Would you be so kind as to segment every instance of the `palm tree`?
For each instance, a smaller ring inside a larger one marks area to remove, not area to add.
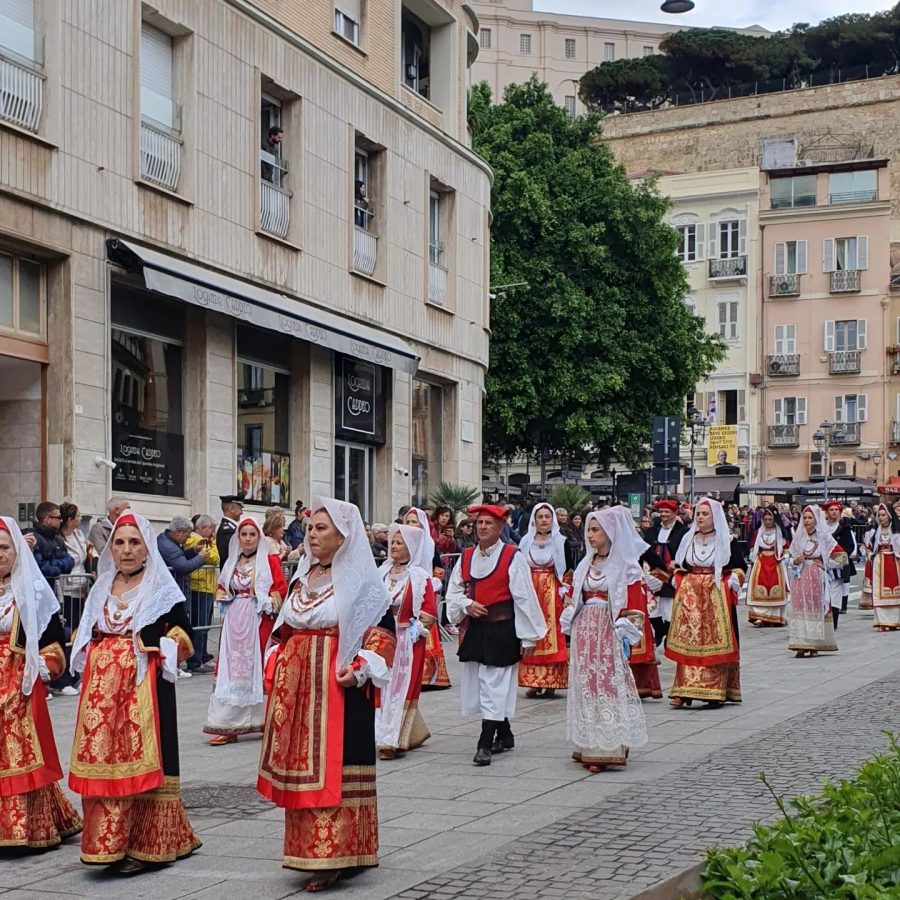
[[[564,508],[571,514],[583,514],[587,508],[590,495],[585,489],[577,485],[569,484],[562,484],[553,486],[548,495],[548,501],[556,508]]]
[[[441,481],[429,497],[429,502],[434,506],[447,506],[453,511],[454,516],[464,511],[475,502],[481,492],[476,488],[459,485]]]

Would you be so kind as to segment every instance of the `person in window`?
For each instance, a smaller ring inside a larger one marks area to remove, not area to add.
[[[277,160],[280,160],[281,149],[281,145],[284,135],[283,129],[279,126],[273,126],[269,128],[266,139],[263,144],[263,148],[264,152],[269,154]],[[270,183],[277,184],[279,180],[276,176],[276,166],[265,160],[261,160],[261,177]]]
[[[365,183],[360,180],[355,180],[354,208],[354,216],[356,226],[368,230],[369,226],[369,216],[370,202]]]

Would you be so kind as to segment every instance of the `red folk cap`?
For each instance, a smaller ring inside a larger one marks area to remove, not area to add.
[[[114,525],[114,530],[122,526],[127,525],[138,527],[137,521],[132,513],[126,512],[119,516]]]
[[[843,509],[843,503],[838,500],[831,500],[822,504],[822,508],[827,511],[833,508]]]
[[[480,515],[487,515],[502,520],[506,518],[508,512],[505,508],[495,505],[483,504],[469,507],[467,511],[468,517],[475,519]]]
[[[666,509],[672,512],[677,512],[679,508],[679,505],[677,501],[670,499],[663,499],[656,502],[655,506],[657,510]]]

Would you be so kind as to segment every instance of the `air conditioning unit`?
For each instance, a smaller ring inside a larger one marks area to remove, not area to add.
[[[810,460],[809,473],[810,477],[824,476],[824,469],[821,452],[815,451],[810,453]]]
[[[849,462],[844,461],[833,462],[831,466],[831,476],[844,476],[848,475]]]

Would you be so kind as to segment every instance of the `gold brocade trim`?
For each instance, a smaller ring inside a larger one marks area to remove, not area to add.
[[[193,642],[185,630],[179,626],[174,626],[167,631],[166,636],[175,641],[179,646],[178,659],[179,664],[192,657],[195,653],[195,648]]]
[[[283,856],[282,868],[304,871],[319,871],[337,869],[363,867],[378,867],[378,858],[377,853],[359,856],[348,856],[323,859],[300,858],[289,856]]]
[[[713,576],[690,573],[683,578],[675,597],[671,621],[666,643],[667,650],[691,659],[700,659],[734,652],[734,638],[727,600],[719,586],[715,584]],[[717,636],[719,641],[701,643],[699,620],[705,615],[711,615],[714,621],[714,628],[703,629],[708,641],[711,636]],[[709,590],[708,599],[702,597],[702,593]]]
[[[20,708],[21,714],[16,717],[25,728],[24,732],[13,727],[12,733],[0,735],[0,739],[5,741],[8,755],[14,754],[16,744],[19,744],[20,761],[27,756],[21,744],[28,745],[33,755],[33,760],[28,764],[0,770],[0,778],[25,775],[43,768],[45,764],[42,748],[32,713],[32,699],[21,694],[21,674],[19,674],[13,702]],[[21,660],[11,656],[9,666],[25,666]],[[20,652],[10,647],[8,652],[17,654]],[[0,667],[3,663],[3,652],[0,651]],[[15,670],[12,674],[15,678]]]
[[[569,668],[568,661],[557,663],[535,664],[519,663],[518,687],[546,689],[567,689]]]
[[[270,593],[270,598],[273,610],[273,615],[277,617],[285,600],[277,590]]]
[[[547,633],[527,655],[532,658],[556,655],[559,649],[558,644],[557,624],[560,615],[558,591],[559,584],[555,570],[545,571],[536,571],[531,572],[533,585],[537,594],[539,603],[548,626]]]
[[[878,584],[879,589],[877,596],[873,593],[873,607],[888,608],[900,605],[900,584],[894,588],[887,587],[885,581],[886,559],[890,559],[896,567],[898,562],[892,554],[878,553],[873,559],[872,567],[873,573],[873,582]]]
[[[437,621],[436,617],[430,614],[424,612],[420,612],[419,620],[422,625],[427,629],[431,628],[432,625]]]
[[[375,626],[368,629],[363,639],[362,649],[376,653],[384,659],[389,667],[393,665],[396,648],[396,638],[394,633],[386,629]]]
[[[161,762],[157,740],[151,678],[146,676],[141,684],[136,686],[135,691],[140,722],[141,758],[132,762],[94,763],[84,763],[78,757],[78,751],[84,749],[88,717],[93,721],[98,713],[89,702],[94,675],[95,655],[102,653],[106,642],[123,643],[130,653],[129,660],[136,681],[136,660],[131,635],[117,637],[107,636],[89,651],[87,665],[84,672],[82,693],[80,698],[70,765],[70,772],[81,778],[118,780],[161,770]],[[121,655],[115,664],[122,665]]]
[[[64,650],[57,641],[46,646],[40,650],[40,656],[43,657],[53,678],[57,678],[64,672],[66,665],[66,660]]]
[[[24,656],[25,650],[24,646],[18,646],[18,636],[20,629],[20,620],[18,607],[14,605],[11,630],[9,636],[9,647],[12,652]]]

